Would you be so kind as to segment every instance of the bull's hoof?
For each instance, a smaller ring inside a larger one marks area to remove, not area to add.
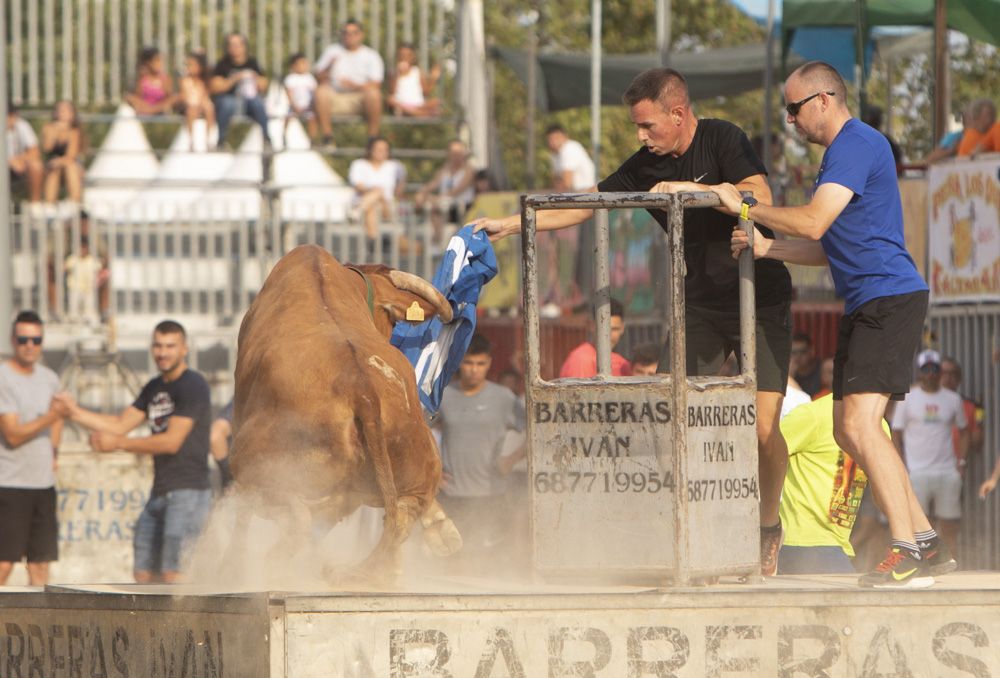
[[[425,544],[433,555],[437,557],[447,557],[456,553],[462,548],[463,540],[453,521],[445,516],[442,520],[438,520],[426,526],[423,532]]]

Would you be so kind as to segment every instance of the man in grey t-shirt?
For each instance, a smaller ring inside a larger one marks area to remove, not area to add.
[[[499,552],[510,533],[509,508],[507,504],[507,474],[512,466],[503,455],[503,444],[509,431],[523,431],[525,426],[524,402],[508,389],[486,379],[491,363],[491,346],[484,337],[478,334],[473,337],[459,369],[459,380],[445,389],[440,409],[440,423],[442,442],[443,482],[439,500],[462,534],[464,543],[461,569],[480,569],[484,565],[496,562],[495,554]]]
[[[0,364],[0,585],[6,582],[16,562],[26,558],[29,584],[43,587],[48,581],[49,563],[58,559],[58,536],[55,483],[55,458],[64,420],[70,411],[64,402],[54,398],[59,389],[59,380],[53,371],[41,364],[43,332],[42,320],[33,311],[22,311],[13,323],[11,339],[13,358]]]

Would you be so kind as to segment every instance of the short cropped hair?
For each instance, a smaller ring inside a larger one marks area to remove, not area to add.
[[[646,343],[635,348],[632,354],[632,364],[655,365],[659,364],[660,355],[662,351],[662,347],[658,344],[654,343]]]
[[[813,342],[811,336],[805,332],[800,331],[793,333],[792,340],[794,342],[806,343],[805,344],[811,347]]]
[[[183,326],[175,320],[167,319],[158,323],[154,329],[154,334],[179,334],[186,339],[186,332]]]
[[[836,97],[840,98],[845,108],[847,104],[847,90],[845,82],[837,70],[828,63],[821,61],[810,61],[797,68],[792,75],[808,80],[826,91],[832,91]]]
[[[675,103],[688,104],[689,100],[688,88],[684,76],[674,69],[668,68],[653,68],[642,72],[634,78],[623,95],[623,101],[627,106],[632,107],[645,100],[654,101],[666,108]]]
[[[545,132],[545,136],[555,133],[567,134],[563,126],[559,124],[552,124],[547,127]]]
[[[17,324],[21,323],[42,326],[43,322],[38,313],[33,310],[23,310],[18,313],[13,322],[11,327],[12,335],[14,332]]]
[[[465,355],[492,355],[492,348],[488,339],[484,336],[478,333],[473,335]]]

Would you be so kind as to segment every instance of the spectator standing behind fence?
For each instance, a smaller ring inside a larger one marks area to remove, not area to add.
[[[662,345],[654,343],[648,343],[639,346],[633,350],[631,362],[631,374],[634,376],[651,376],[657,373],[663,349]]]
[[[214,96],[214,103],[218,120],[218,147],[223,148],[230,121],[236,112],[239,100],[243,101],[247,116],[254,120],[261,128],[263,134],[265,146],[270,146],[267,115],[262,94],[267,91],[268,79],[256,59],[249,55],[249,49],[246,37],[238,33],[230,33],[225,40],[225,54],[216,64],[209,82],[209,90]]]
[[[205,149],[209,148],[209,136],[211,128],[215,127],[216,119],[215,107],[208,89],[209,70],[205,53],[200,50],[194,50],[187,55],[185,61],[185,74],[180,81],[180,100],[179,104],[183,112],[190,141],[190,150],[194,151],[196,147],[193,133],[194,121],[203,117],[206,122]]]
[[[163,69],[162,57],[158,47],[144,47],[141,52],[137,69],[137,78],[133,92],[125,94],[125,100],[135,111],[139,116],[159,115],[171,112],[176,105],[178,98],[174,92],[172,77]]]
[[[98,291],[104,269],[104,265],[100,258],[91,253],[90,235],[81,235],[78,250],[67,255],[64,264],[68,297],[68,316],[70,320],[79,321],[91,326],[99,324],[100,318],[98,311]]]
[[[833,436],[833,398],[832,394],[799,405],[781,419],[780,428],[788,446],[789,460],[779,509],[784,530],[784,543],[779,551],[778,574],[851,573],[855,571],[850,559],[856,556],[849,538],[860,507],[867,477],[853,459],[839,448]],[[883,420],[883,429],[888,436],[888,426]]]
[[[52,203],[57,201],[61,184],[65,184],[68,199],[76,203],[80,202],[82,194],[83,169],[80,159],[85,149],[85,140],[76,107],[70,102],[63,100],[55,104],[53,118],[43,126],[41,147],[45,160],[44,194],[46,202]]]
[[[509,430],[524,431],[525,417],[523,401],[508,389],[486,380],[492,361],[491,346],[484,336],[475,334],[459,368],[458,379],[445,389],[441,403],[439,424],[442,437],[442,491],[439,498],[445,510],[455,523],[463,537],[464,547],[458,555],[462,570],[482,574],[482,568],[496,567],[498,559],[505,557],[511,547],[507,540],[511,532],[511,513],[507,504],[507,475],[520,455],[516,452],[502,457],[503,446]]]
[[[15,564],[26,558],[29,585],[44,586],[48,581],[50,563],[58,559],[58,535],[55,482],[56,455],[65,418],[70,410],[61,399],[55,398],[59,388],[59,379],[53,371],[40,363],[42,356],[43,326],[40,317],[32,311],[21,311],[12,325],[11,340],[13,358],[0,364],[0,493],[0,585],[5,584]]]
[[[29,202],[38,202],[41,198],[43,176],[44,172],[38,140],[30,124],[20,116],[16,104],[8,102],[6,126],[7,162],[12,184],[22,180],[27,183]]]
[[[962,462],[981,454],[984,441],[984,421],[985,411],[981,404],[964,396],[960,391],[962,380],[962,368],[955,358],[949,357],[943,357],[941,363],[941,387],[958,393],[962,401],[963,410],[968,427],[968,440],[966,456],[961,457],[961,432],[957,426],[953,427],[952,434],[953,450],[963,476],[968,464]]]
[[[211,404],[208,384],[200,374],[188,368],[186,361],[188,350],[185,329],[175,321],[165,319],[153,331],[151,352],[160,374],[146,384],[133,404],[117,415],[91,412],[70,401],[72,420],[92,430],[91,445],[98,452],[122,451],[153,455],[154,479],[149,499],[136,523],[134,537],[134,576],[137,583],[174,583],[180,580],[182,559],[200,533],[210,508],[211,498],[207,460],[210,449]],[[147,422],[152,433],[145,437],[127,437],[128,432]]]
[[[811,397],[820,389],[820,363],[815,354],[815,350],[810,335],[803,332],[796,332],[792,337],[791,360],[791,373],[801,390]]]
[[[215,461],[219,471],[218,486],[219,493],[224,492],[233,480],[229,465],[229,451],[231,443],[233,412],[235,405],[231,398],[212,423],[210,433],[210,445],[212,457]]]
[[[376,137],[379,133],[382,113],[383,99],[381,89],[385,74],[384,62],[378,52],[364,44],[364,30],[362,24],[354,19],[347,19],[341,31],[341,42],[333,44],[326,48],[313,68],[320,85],[316,97],[316,112],[324,144],[332,144],[332,115],[363,115],[367,122],[368,137]]]
[[[1000,150],[1000,125],[997,121],[996,106],[992,100],[984,98],[971,102],[969,109],[969,125],[966,126],[957,151],[958,156],[970,156]]]
[[[396,201],[402,197],[405,186],[406,172],[400,162],[390,158],[390,146],[387,140],[381,137],[373,137],[368,141],[366,157],[353,160],[349,169],[349,182],[356,192],[353,210],[357,211],[359,217],[363,224],[365,234],[371,243],[377,235],[380,220],[391,220],[394,215]]]
[[[397,47],[395,68],[390,75],[388,104],[395,114],[417,117],[431,117],[439,115],[441,111],[441,102],[432,96],[433,90],[440,78],[441,70],[439,65],[432,66],[427,74],[424,74],[418,65],[416,51],[411,43],[402,43]]]
[[[906,463],[915,495],[925,515],[937,517],[936,529],[952,553],[956,553],[962,506],[961,502],[962,480],[960,469],[964,464],[968,449],[968,427],[960,395],[941,386],[941,357],[935,350],[923,350],[918,357],[918,383],[896,407],[892,419],[895,444]],[[953,425],[960,429],[960,447],[957,460],[953,449],[952,436]]]
[[[579,142],[570,138],[564,129],[559,125],[551,125],[546,132],[546,144],[551,153],[552,169],[552,189],[558,192],[568,192],[585,191],[596,184],[596,172],[594,164],[588,153]]]
[[[826,358],[820,362],[820,373],[819,390],[813,396],[813,400],[817,400],[822,397],[832,392],[834,362],[833,358]]]
[[[590,378],[597,375],[597,352],[593,341],[585,341],[573,349],[566,358],[560,370],[559,378]],[[614,349],[624,332],[625,326],[625,313],[623,304],[617,299],[612,298],[610,302],[610,347]],[[611,356],[611,376],[628,376],[632,374],[631,366],[628,360],[619,354],[612,351]],[[592,337],[596,330],[593,318],[588,320],[589,331]]]
[[[455,139],[448,143],[447,157],[444,163],[436,172],[430,181],[423,185],[414,196],[414,202],[418,208],[429,209],[433,232],[434,244],[441,244],[444,224],[460,224],[464,219],[467,211],[475,197],[474,183],[477,172],[470,162],[468,148],[463,141]]]
[[[284,122],[283,141],[282,147],[287,147],[287,129],[292,119],[297,118],[306,124],[307,132],[311,141],[315,140],[317,133],[316,117],[314,107],[314,99],[318,84],[316,79],[309,70],[309,61],[303,53],[299,52],[289,57],[289,72],[282,81],[289,103],[289,110]]]

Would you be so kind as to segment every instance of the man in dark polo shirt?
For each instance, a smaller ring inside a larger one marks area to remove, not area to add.
[[[771,193],[766,180],[766,170],[743,131],[731,123],[713,119],[697,119],[692,109],[685,80],[679,72],[666,68],[654,68],[637,75],[623,96],[643,147],[624,162],[620,168],[589,191],[664,192],[707,191],[714,185],[729,183],[752,193],[761,204],[771,204]],[[755,264],[757,317],[757,426],[761,498],[761,572],[767,576],[775,573],[781,536],[778,506],[789,456],[778,423],[788,373],[791,341],[791,279],[783,262],[759,259]],[[713,208],[686,209],[684,222],[687,370],[689,375],[717,375],[731,351],[739,355],[739,266],[730,256],[730,237],[736,218]],[[593,213],[586,210],[547,210],[536,213],[538,230],[554,230],[579,224]],[[478,227],[487,230],[493,240],[521,232],[519,214],[502,219],[481,219]],[[669,217],[663,210],[651,210],[651,214],[666,230]]]
[[[151,352],[160,374],[148,382],[133,404],[116,416],[88,411],[73,403],[71,407],[71,419],[94,431],[90,439],[92,447],[99,452],[121,451],[153,455],[154,480],[149,499],[136,524],[134,540],[134,578],[139,583],[172,583],[179,580],[182,557],[200,533],[211,506],[211,494],[207,461],[210,448],[211,407],[209,386],[200,374],[188,368],[186,358],[188,350],[185,329],[176,321],[164,320],[154,329]],[[146,422],[153,433],[145,437],[129,438],[126,434]]]

